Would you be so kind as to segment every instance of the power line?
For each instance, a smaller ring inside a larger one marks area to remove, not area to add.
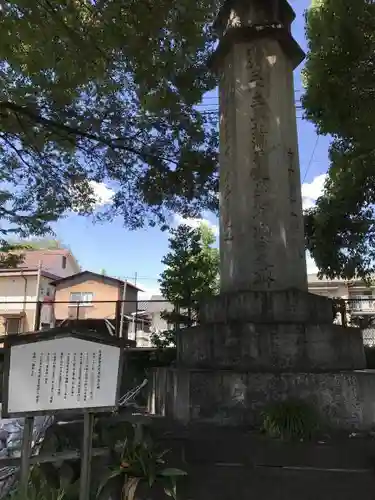
[[[302,183],[304,183],[306,179],[307,175],[312,164],[319,141],[320,136],[318,134],[316,140],[313,150],[312,151],[312,152],[307,168],[305,172],[304,177]]]

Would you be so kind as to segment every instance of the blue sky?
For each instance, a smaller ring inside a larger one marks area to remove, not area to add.
[[[157,290],[157,283],[158,277],[163,268],[161,260],[168,250],[168,234],[156,229],[149,228],[137,231],[129,231],[123,228],[121,220],[116,220],[102,224],[94,224],[91,218],[80,217],[74,214],[60,221],[55,226],[55,231],[58,239],[69,246],[83,268],[98,272],[103,268],[108,275],[123,277],[133,281],[137,272],[137,283],[145,289],[148,294]],[[329,139],[323,136],[318,139],[313,125],[301,119],[302,111],[297,109],[300,157],[301,179],[304,184],[302,190],[305,203],[311,205],[318,196],[324,179],[322,175],[326,172],[328,164],[328,152]],[[309,6],[311,0],[290,0],[297,15],[293,32],[295,37],[302,47],[306,50],[306,43],[304,35],[304,22],[303,13]],[[300,76],[302,65],[295,72],[296,99],[300,98],[302,86]],[[211,95],[205,102],[211,109],[217,101]],[[308,262],[309,272],[313,270],[312,262]],[[103,191],[101,196],[105,200],[107,192]],[[212,224],[216,223],[215,218],[210,218]]]

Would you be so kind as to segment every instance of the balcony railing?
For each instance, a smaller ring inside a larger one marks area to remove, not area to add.
[[[369,296],[352,296],[348,301],[348,308],[350,312],[357,312],[368,313],[375,312],[375,297]]]

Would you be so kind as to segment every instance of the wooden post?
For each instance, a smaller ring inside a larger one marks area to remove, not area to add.
[[[36,304],[36,307],[34,321],[34,331],[39,331],[40,329],[41,314],[42,302],[38,300]]]
[[[115,330],[116,336],[118,339],[120,335],[121,321],[121,314],[122,310],[121,305],[121,301],[119,300],[116,301],[115,316]]]
[[[32,442],[33,433],[34,417],[30,416],[26,416],[25,419],[23,432],[22,445],[21,455],[20,476],[20,484],[19,489],[20,493],[20,497],[22,500],[26,500],[27,498],[28,485],[30,469],[30,457]]]
[[[134,338],[136,344],[135,347],[137,347],[137,339],[138,321],[138,306],[139,306],[138,302],[138,298],[137,297],[136,303],[135,320]]]
[[[94,422],[94,414],[90,412],[84,412],[84,431],[82,447],[81,464],[80,487],[80,491],[79,500],[89,500],[90,496],[91,471],[92,449],[92,442]]]
[[[119,329],[119,337],[122,338],[124,337],[123,331],[124,323],[125,305],[126,297],[127,283],[128,282],[124,281],[122,298],[121,307],[121,317]],[[126,336],[127,338],[127,333]]]

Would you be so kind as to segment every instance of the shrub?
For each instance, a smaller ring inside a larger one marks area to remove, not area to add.
[[[141,435],[137,435],[132,424],[126,424],[127,435],[119,448],[118,436],[109,429],[102,428],[101,437],[111,450],[111,461],[97,491],[96,500],[105,500],[118,497],[124,500],[133,500],[137,498],[149,498],[154,486],[161,487],[165,495],[177,500],[177,479],[186,475],[185,471],[167,466],[165,457],[169,450],[159,451],[145,426]],[[143,486],[143,495],[141,492]]]
[[[284,440],[297,440],[310,439],[319,428],[317,415],[314,409],[304,402],[299,400],[287,400],[273,405],[266,409],[262,414],[263,421],[262,430],[271,437],[276,438],[280,438]]]

